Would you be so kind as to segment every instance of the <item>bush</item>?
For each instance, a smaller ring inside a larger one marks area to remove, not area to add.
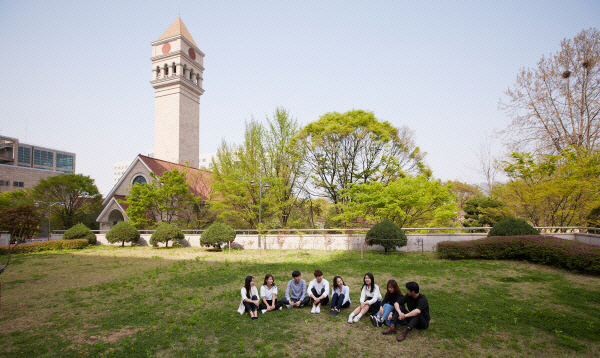
[[[223,244],[227,243],[231,240],[234,240],[236,236],[236,233],[234,229],[225,223],[215,222],[208,229],[202,233],[200,240],[201,245],[206,246],[211,246],[220,249]]]
[[[174,241],[184,239],[184,235],[180,229],[170,224],[166,223],[161,223],[152,235],[150,239],[150,244],[156,248],[160,242],[164,242],[166,247],[168,247],[168,241]]]
[[[96,235],[87,227],[84,224],[80,223],[76,225],[65,231],[63,238],[65,240],[86,239],[90,245],[96,245]]]
[[[125,242],[133,243],[137,243],[140,238],[140,234],[138,230],[132,225],[128,222],[122,222],[118,223],[109,230],[106,235],[107,242],[113,243],[122,242],[122,246],[124,246]]]
[[[87,239],[74,239],[72,240],[54,240],[20,244],[13,249],[12,252],[14,254],[36,252],[55,250],[78,249],[82,249],[90,245]],[[9,247],[8,245],[2,245],[0,248],[0,255],[5,255],[8,253]]]
[[[512,218],[508,218],[502,220],[494,225],[492,229],[488,232],[488,237],[499,236],[511,236],[534,235],[538,235],[541,233],[539,231],[530,225],[523,219]]]
[[[369,246],[380,245],[384,247],[386,254],[388,250],[393,250],[397,247],[402,247],[407,245],[407,238],[404,232],[394,223],[388,220],[385,220],[375,225],[367,232],[365,241]]]
[[[535,236],[491,237],[467,241],[446,241],[438,243],[436,249],[437,253],[440,258],[457,260],[461,259],[526,260],[536,263],[563,268],[573,271],[600,275],[600,246],[582,243],[577,241],[567,240],[549,236],[533,235]]]

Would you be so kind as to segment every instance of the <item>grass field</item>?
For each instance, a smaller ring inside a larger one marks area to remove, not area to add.
[[[13,265],[2,275],[0,319],[0,357],[196,357],[221,356],[234,357],[271,356],[309,357],[366,356],[551,356],[600,357],[600,278],[573,274],[564,271],[523,262],[485,261],[449,261],[436,259],[433,254],[401,253],[389,254],[367,253],[363,260],[357,252],[302,251],[297,259],[295,251],[255,251],[209,252],[194,248],[168,249],[99,246],[79,251],[41,253],[16,256]],[[392,277],[400,282],[415,280],[429,300],[432,319],[429,330],[412,332],[404,343],[397,343],[394,336],[385,336],[365,318],[353,326],[347,323],[348,309],[336,318],[327,315],[328,310],[318,315],[310,315],[310,308],[270,312],[254,321],[236,312],[240,299],[239,292],[246,275],[253,275],[259,288],[265,273],[273,273],[281,293],[294,270],[299,268],[307,282],[318,267],[329,281],[339,273],[350,287],[353,308],[358,302],[364,272],[372,272],[380,285]]]

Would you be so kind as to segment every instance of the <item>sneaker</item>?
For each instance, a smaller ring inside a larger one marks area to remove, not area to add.
[[[329,313],[330,316],[333,316],[334,315],[334,311],[332,308]]]
[[[292,305],[291,304],[287,304],[286,307],[287,309],[291,309],[292,307]]]
[[[355,323],[359,322],[359,321],[361,317],[357,316],[356,315],[353,319],[354,324]]]
[[[348,323],[352,324],[353,322],[353,320],[354,316],[350,315],[348,319]]]
[[[264,310],[261,310],[262,314],[265,314],[267,310],[266,309],[262,309]]]
[[[314,305],[311,310],[311,314],[317,313],[316,312],[316,308]]]
[[[336,317],[337,317],[339,313],[339,311],[335,311],[334,309],[333,316]]]
[[[282,310],[282,306],[281,307],[280,305],[279,310]],[[289,307],[288,306],[288,308],[289,308]]]
[[[370,315],[370,320],[373,326],[375,327],[379,327],[379,323],[376,316],[372,315]]]
[[[318,305],[315,309],[315,313],[318,314],[320,313],[320,308]]]

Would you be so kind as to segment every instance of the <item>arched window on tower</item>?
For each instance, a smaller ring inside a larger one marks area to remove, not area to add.
[[[159,66],[158,65],[156,69],[157,75],[157,79],[160,79],[161,77],[161,71]]]
[[[165,76],[166,78],[169,74],[169,72],[168,65],[165,64],[164,66]]]
[[[173,75],[174,74],[178,73],[176,71],[176,65],[174,61],[172,64],[173,71]]]
[[[192,81],[193,81],[193,73],[194,75],[193,69],[190,69],[190,73],[189,80]]]

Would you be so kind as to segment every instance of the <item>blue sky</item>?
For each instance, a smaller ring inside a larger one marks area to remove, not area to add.
[[[222,139],[234,144],[242,142],[244,121],[253,117],[262,120],[278,106],[286,107],[303,125],[328,112],[355,109],[372,110],[378,118],[399,127],[405,125],[415,131],[415,142],[424,150],[435,177],[477,183],[484,180],[475,168],[477,147],[495,130],[505,129],[510,119],[498,109],[498,102],[513,83],[520,68],[534,66],[542,56],[558,51],[561,39],[571,38],[583,29],[600,26],[600,1],[509,1],[412,2],[399,1],[166,1],[0,1],[0,53],[4,61],[0,78],[0,134],[18,138],[23,142],[66,150],[77,153],[77,172],[93,177],[104,195],[112,188],[112,162],[131,160],[139,153],[145,154],[153,146],[154,94],[151,85],[151,42],[156,40],[179,15],[205,55],[204,90],[200,107],[200,152],[215,152]],[[500,143],[496,142],[497,156],[504,151]]]

